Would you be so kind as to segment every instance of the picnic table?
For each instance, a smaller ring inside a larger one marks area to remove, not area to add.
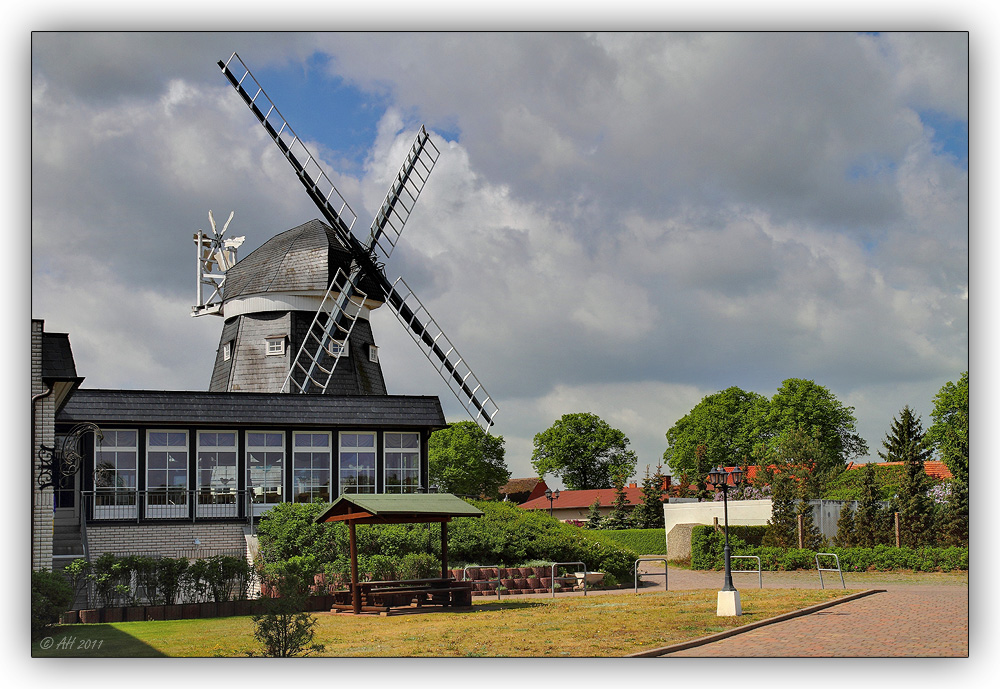
[[[448,607],[462,607],[471,606],[472,592],[472,582],[459,582],[452,578],[431,578],[425,579],[369,581],[358,583],[362,612],[376,612],[389,615],[393,608],[422,607],[433,605]],[[353,610],[353,589],[335,593],[332,611]]]

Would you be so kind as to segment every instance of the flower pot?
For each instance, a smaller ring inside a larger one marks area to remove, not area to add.
[[[136,621],[145,621],[145,606],[129,606],[124,609],[123,621],[133,622]]]
[[[217,603],[217,617],[226,617],[234,615],[234,601],[225,601]]]
[[[551,577],[551,567],[541,566],[532,567],[534,576],[540,579],[544,577]]]
[[[103,623],[116,623],[122,621],[122,616],[123,608],[119,607],[109,607],[103,609]]]
[[[75,624],[79,622],[79,611],[73,610],[64,612],[60,616],[59,623],[64,625],[69,624]]]
[[[488,582],[482,581],[477,581],[473,583],[475,591],[481,592],[485,592],[492,589],[492,585]]]
[[[161,621],[165,619],[165,610],[166,606],[161,605],[157,606],[146,606],[145,610],[146,616],[146,620],[151,621]]]
[[[183,619],[184,604],[170,604],[165,606],[164,607],[164,620],[174,620]]]
[[[515,588],[521,590],[529,588],[528,582],[528,578],[519,578],[515,580]]]
[[[501,579],[501,585],[508,589],[516,588],[516,580],[507,578],[509,579]]]
[[[488,580],[497,578],[497,568],[493,567],[485,567],[480,569],[478,579]]]
[[[103,618],[102,609],[88,609],[79,611],[79,615],[81,623],[88,624],[94,624],[101,623]]]
[[[547,590],[552,588],[552,579],[549,577],[543,577],[539,579],[541,586]]]
[[[537,589],[542,588],[541,580],[537,577],[533,576],[527,579],[527,588],[533,589]]]
[[[518,567],[519,574],[519,578],[523,578],[526,579],[534,575],[534,567]]]

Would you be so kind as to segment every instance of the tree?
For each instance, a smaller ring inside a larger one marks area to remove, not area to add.
[[[436,484],[446,492],[474,497],[499,498],[499,488],[508,482],[511,474],[505,463],[504,437],[487,435],[474,421],[464,421],[450,424],[448,428],[432,433],[428,444],[429,464],[429,477],[432,484]]]
[[[598,529],[602,528],[603,518],[600,511],[600,499],[598,496],[589,507],[588,514],[587,529]]]
[[[927,433],[928,437],[937,449],[943,461],[952,473],[955,479],[968,485],[969,440],[968,435],[969,409],[968,370],[961,375],[958,383],[947,382],[934,398],[934,408],[931,414],[934,421]]]
[[[917,461],[921,464],[932,456],[932,449],[929,441],[925,436],[919,416],[915,417],[911,409],[906,405],[901,412],[898,421],[894,416],[890,429],[882,443],[886,451],[877,453],[884,461],[901,462]]]
[[[573,490],[611,488],[613,472],[621,472],[627,477],[634,473],[637,458],[634,451],[628,449],[629,440],[622,431],[613,428],[597,416],[590,413],[565,414],[549,428],[534,436],[534,448],[531,464],[541,478],[550,473],[560,477],[567,488]]]
[[[943,516],[942,531],[942,540],[949,545],[967,544],[969,537],[969,450],[968,427],[969,408],[968,393],[968,371],[964,371],[957,383],[947,382],[934,398],[934,408],[931,414],[934,421],[926,434],[953,475],[951,489]]]
[[[772,438],[779,439],[785,434],[796,429],[801,429],[817,441],[821,452],[817,468],[821,471],[843,467],[849,460],[868,454],[867,443],[857,433],[853,407],[845,407],[828,389],[809,380],[791,378],[784,381],[768,404],[766,427]]]
[[[664,520],[663,497],[664,493],[664,478],[661,465],[657,465],[655,473],[651,476],[649,465],[647,465],[641,491],[641,502],[633,509],[632,521],[635,528],[664,528]]]
[[[715,466],[744,466],[750,462],[755,446],[767,439],[765,423],[768,400],[760,394],[745,391],[734,386],[706,397],[667,431],[666,436],[668,446],[662,458],[675,475],[687,471],[696,481]],[[700,446],[704,447],[704,466],[699,466],[696,450]]]
[[[607,529],[626,529],[631,527],[631,516],[628,504],[627,496],[625,490],[625,482],[629,476],[622,471],[615,471],[612,478],[615,493],[611,511],[602,523],[602,528]]]
[[[876,475],[876,468],[874,463],[867,463],[862,470],[861,492],[856,513],[854,519],[854,542],[851,544],[860,547],[873,547],[883,541],[883,534],[886,525],[887,515],[881,504],[881,493]]]
[[[767,528],[762,542],[763,546],[787,547],[797,547],[796,488],[795,479],[786,472],[775,473],[771,481],[772,491],[772,514],[767,523]]]

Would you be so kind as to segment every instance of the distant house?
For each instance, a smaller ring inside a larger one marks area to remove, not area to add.
[[[530,500],[543,496],[548,487],[543,479],[535,477],[530,478],[517,478],[511,479],[503,486],[498,489],[502,499],[519,505]]]
[[[615,489],[592,489],[590,490],[560,490],[558,498],[554,498],[551,504],[553,516],[563,521],[588,521],[591,504],[598,500],[600,516],[605,517],[612,511],[615,498]],[[627,506],[630,510],[642,502],[642,489],[635,483],[631,483],[624,488]],[[542,510],[547,512],[550,508],[550,500],[543,494],[520,505],[521,509],[532,510]],[[665,477],[665,486],[669,488],[669,477]]]

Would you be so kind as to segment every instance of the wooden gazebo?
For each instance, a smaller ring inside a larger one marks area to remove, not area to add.
[[[396,585],[384,587],[391,590],[396,600],[414,590],[424,589],[424,593],[448,593],[453,587],[448,585],[448,566],[447,557],[448,523],[455,517],[479,517],[483,515],[482,511],[452,494],[444,493],[422,494],[342,494],[323,512],[315,518],[315,522],[333,522],[344,521],[348,523],[351,566],[351,597],[353,612],[360,615],[362,608],[362,594],[358,579],[356,525],[365,524],[441,523],[441,580],[426,580],[418,587],[412,582],[376,582],[377,584]]]

